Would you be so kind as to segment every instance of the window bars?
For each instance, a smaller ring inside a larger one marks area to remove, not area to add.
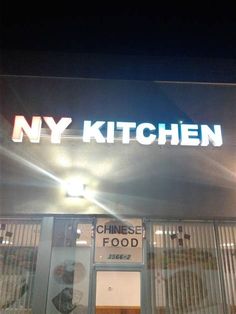
[[[29,221],[19,220],[1,219],[0,222],[0,299],[0,313],[15,313],[19,314],[32,313],[32,302],[34,279],[36,268],[37,252],[40,234],[40,221]]]
[[[214,225],[206,223],[174,223],[158,224],[153,225],[151,242],[149,256],[149,267],[151,274],[152,287],[153,291],[152,296],[152,306],[154,313],[168,313],[179,314],[188,313],[223,314],[222,303],[223,305],[221,290]]]

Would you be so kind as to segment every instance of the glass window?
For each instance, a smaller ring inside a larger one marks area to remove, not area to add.
[[[219,269],[217,259],[217,253],[213,225],[208,224],[180,223],[170,223],[168,224],[154,224],[152,231],[152,238],[149,255],[148,264],[150,271],[150,276],[152,291],[152,313],[199,313],[219,313],[223,313],[222,304],[219,275]]]
[[[222,262],[223,268],[224,289],[226,297],[227,307],[230,313],[236,313],[236,225],[227,224],[223,225],[223,224],[218,227],[219,237],[219,242]]]
[[[31,222],[20,220],[0,219],[0,313],[15,313],[19,314],[32,313],[32,302],[34,282],[38,249],[40,234],[40,222],[38,221]]]
[[[50,275],[48,290],[47,311],[48,314],[64,313],[79,313],[83,314],[88,313],[89,278],[90,271],[91,249],[91,235],[92,225],[89,221],[73,219],[56,219],[55,222],[54,228]]]

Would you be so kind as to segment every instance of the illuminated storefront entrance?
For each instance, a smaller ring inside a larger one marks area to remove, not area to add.
[[[1,80],[2,100],[0,131],[0,285],[0,313],[19,314],[169,314],[235,314],[236,298],[236,250],[235,121],[235,108],[236,90],[233,84],[123,80],[27,76],[2,76]]]
[[[19,219],[0,219],[1,287],[1,313],[46,313],[50,314],[67,313],[125,314],[172,313],[234,313],[236,304],[236,274],[235,261],[236,224],[224,222],[189,222],[185,221],[169,222],[131,218],[120,220],[108,217],[98,218],[82,218],[74,216],[65,218],[49,217],[35,220]],[[106,230],[105,237],[111,239],[120,239],[113,241],[116,246],[102,242],[102,230]],[[126,244],[131,239],[134,246]],[[134,235],[135,229],[138,234]]]

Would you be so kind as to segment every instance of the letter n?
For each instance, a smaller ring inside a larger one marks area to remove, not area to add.
[[[39,143],[40,141],[40,137],[42,121],[41,117],[37,116],[33,116],[31,126],[29,125],[24,116],[20,116],[16,115],[15,118],[14,126],[13,130],[12,139],[15,142],[22,142],[23,138],[23,134],[25,133],[29,139],[30,142],[35,143]]]

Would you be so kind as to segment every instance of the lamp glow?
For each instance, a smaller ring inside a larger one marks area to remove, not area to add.
[[[70,179],[72,180],[68,180],[65,184],[66,195],[69,197],[78,197],[83,198],[85,193],[85,185],[78,179]]]

